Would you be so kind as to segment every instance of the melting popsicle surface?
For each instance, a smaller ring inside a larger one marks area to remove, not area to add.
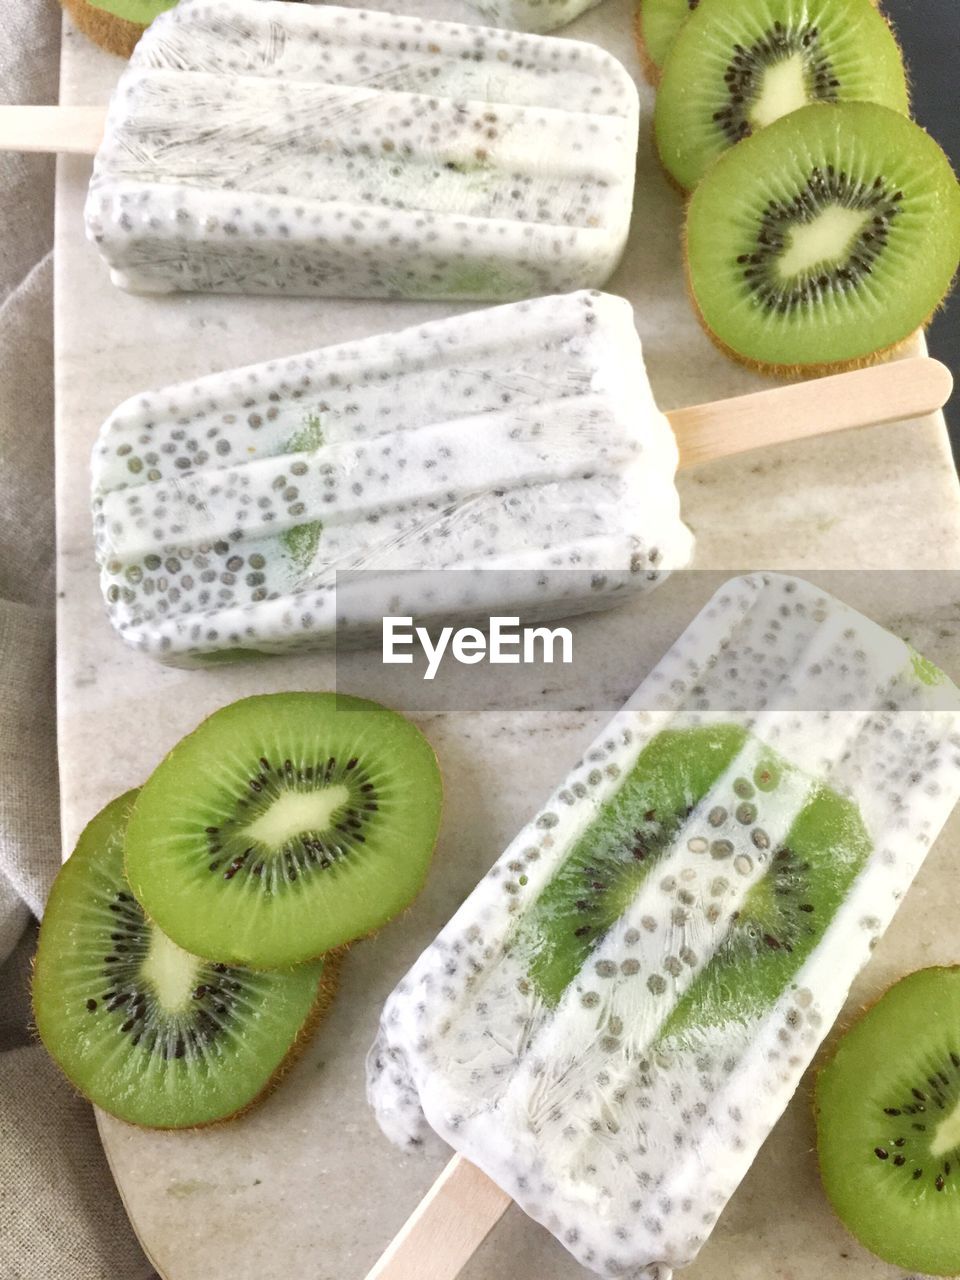
[[[589,1267],[605,1276],[666,1277],[693,1259],[786,1104],[960,793],[960,696],[950,681],[895,637],[819,590],[794,578],[759,576],[733,580],[719,591],[484,879],[390,997],[368,1063],[368,1091],[383,1129],[397,1143],[417,1145],[431,1128],[488,1173]]]
[[[596,45],[323,5],[295,5],[272,0],[185,0],[152,23],[115,91],[87,202],[87,228],[120,286],[136,291],[200,291],[501,301],[603,284],[623,253],[631,212],[639,113],[636,89],[624,68]]]
[[[212,377],[133,398],[106,422],[93,454],[95,532],[102,585],[112,622],[130,644],[171,662],[201,660],[231,651],[283,652],[330,642],[338,624],[378,623],[382,612],[423,616],[429,599],[447,616],[531,607],[557,615],[615,602],[623,592],[655,586],[664,573],[687,563],[692,547],[673,482],[678,452],[669,424],[653,403],[629,303],[607,295],[583,292],[497,308]],[[336,575],[365,570],[347,586]]]

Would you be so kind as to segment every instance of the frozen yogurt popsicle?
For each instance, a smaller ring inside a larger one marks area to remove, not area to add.
[[[734,579],[721,588],[494,866],[388,999],[368,1065],[368,1093],[385,1133],[400,1144],[417,1144],[431,1128],[554,1233],[583,1264],[602,1275],[665,1279],[694,1258],[788,1100],[960,793],[960,693],[944,675],[894,636],[810,584],[776,574]]]
[[[412,615],[422,622],[486,624],[492,613],[540,621],[613,605],[633,591],[650,589],[692,557],[693,539],[680,517],[676,467],[807,435],[931,412],[950,394],[950,374],[933,360],[916,359],[660,414],[653,398],[628,302],[606,294],[581,292],[520,302],[220,374],[134,397],[119,407],[101,429],[92,459],[94,531],[103,592],[113,624],[128,643],[169,663],[191,665],[247,654],[266,654],[379,640],[382,614]]]
[[[140,292],[176,291],[503,300],[603,284],[621,257],[630,221],[638,130],[638,95],[630,76],[616,60],[595,45],[325,5],[290,4],[272,0],[182,0],[148,28],[113,96],[87,202],[86,226],[121,287]]]
[[[674,478],[678,454],[673,432],[653,400],[629,303],[608,295],[584,292],[517,303],[211,377],[129,400],[107,420],[93,454],[94,524],[102,585],[112,623],[128,643],[170,662],[201,661],[229,649],[279,653],[331,641],[338,621],[378,626],[383,612],[424,616],[425,598],[446,616],[548,608],[555,615],[611,604],[626,590],[649,587],[690,558],[693,538],[681,520]],[[337,587],[337,573],[366,571]],[[439,568],[465,571],[440,579]]]

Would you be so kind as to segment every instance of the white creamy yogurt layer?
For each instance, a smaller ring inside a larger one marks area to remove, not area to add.
[[[389,996],[368,1062],[368,1095],[386,1135],[402,1145],[419,1145],[431,1129],[486,1172],[584,1264],[603,1276],[664,1280],[695,1257],[788,1101],[960,794],[960,694],[949,680],[893,635],[809,584],[776,574],[731,580],[714,596]],[[673,766],[648,764],[670,739],[688,741],[702,734],[695,756],[673,753]],[[617,907],[599,925],[593,907],[612,892]],[[683,795],[677,810],[651,808],[672,788]]]
[[[627,593],[650,588],[690,559],[694,539],[682,522],[674,479],[679,453],[669,424],[653,400],[629,303],[601,293],[580,292],[517,303],[230,372],[135,397],[117,409],[101,430],[92,458],[94,529],[103,592],[113,624],[128,643],[168,662],[204,661],[233,650],[279,653],[331,644],[338,624],[341,639],[376,632],[384,612],[426,619],[481,619],[493,613],[545,618],[611,606]]]
[[[606,52],[591,44],[329,6],[295,5],[272,0],[183,0],[149,26],[114,94],[87,201],[86,225],[119,286],[139,292],[192,291],[500,301],[604,284],[622,254],[630,221],[638,130],[638,93],[626,70]]]

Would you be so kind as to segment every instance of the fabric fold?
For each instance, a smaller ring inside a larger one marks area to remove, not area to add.
[[[135,1239],[107,1166],[91,1107],[74,1092],[32,1033],[29,997],[30,964],[37,934],[30,917],[39,916],[60,863],[55,703],[54,416],[52,299],[54,158],[5,154],[0,155],[0,1276],[8,1280],[143,1280],[154,1274]],[[52,0],[8,0],[0,6],[0,102],[50,104],[57,101],[61,10]]]

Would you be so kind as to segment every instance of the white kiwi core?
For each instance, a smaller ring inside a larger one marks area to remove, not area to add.
[[[764,70],[759,92],[749,111],[748,119],[755,128],[762,128],[808,104],[810,99],[807,91],[804,59],[802,53],[797,52],[770,65]]]
[[[149,947],[140,970],[140,975],[152,988],[161,1007],[170,1015],[184,1011],[191,1004],[202,962],[196,957],[183,950],[158,929],[153,927]]]
[[[342,783],[315,791],[285,791],[279,794],[270,806],[255,819],[244,831],[247,836],[273,850],[280,849],[297,837],[307,832],[321,832],[327,828],[333,815],[349,800],[350,790]]]
[[[854,241],[871,216],[869,211],[849,209],[838,205],[830,205],[817,214],[810,222],[791,226],[786,250],[777,260],[777,271],[781,278],[790,279],[821,264],[842,262]]]
[[[930,1149],[932,1157],[937,1158],[946,1155],[960,1146],[960,1102],[958,1102],[952,1111],[942,1121],[938,1126],[932,1140]]]

